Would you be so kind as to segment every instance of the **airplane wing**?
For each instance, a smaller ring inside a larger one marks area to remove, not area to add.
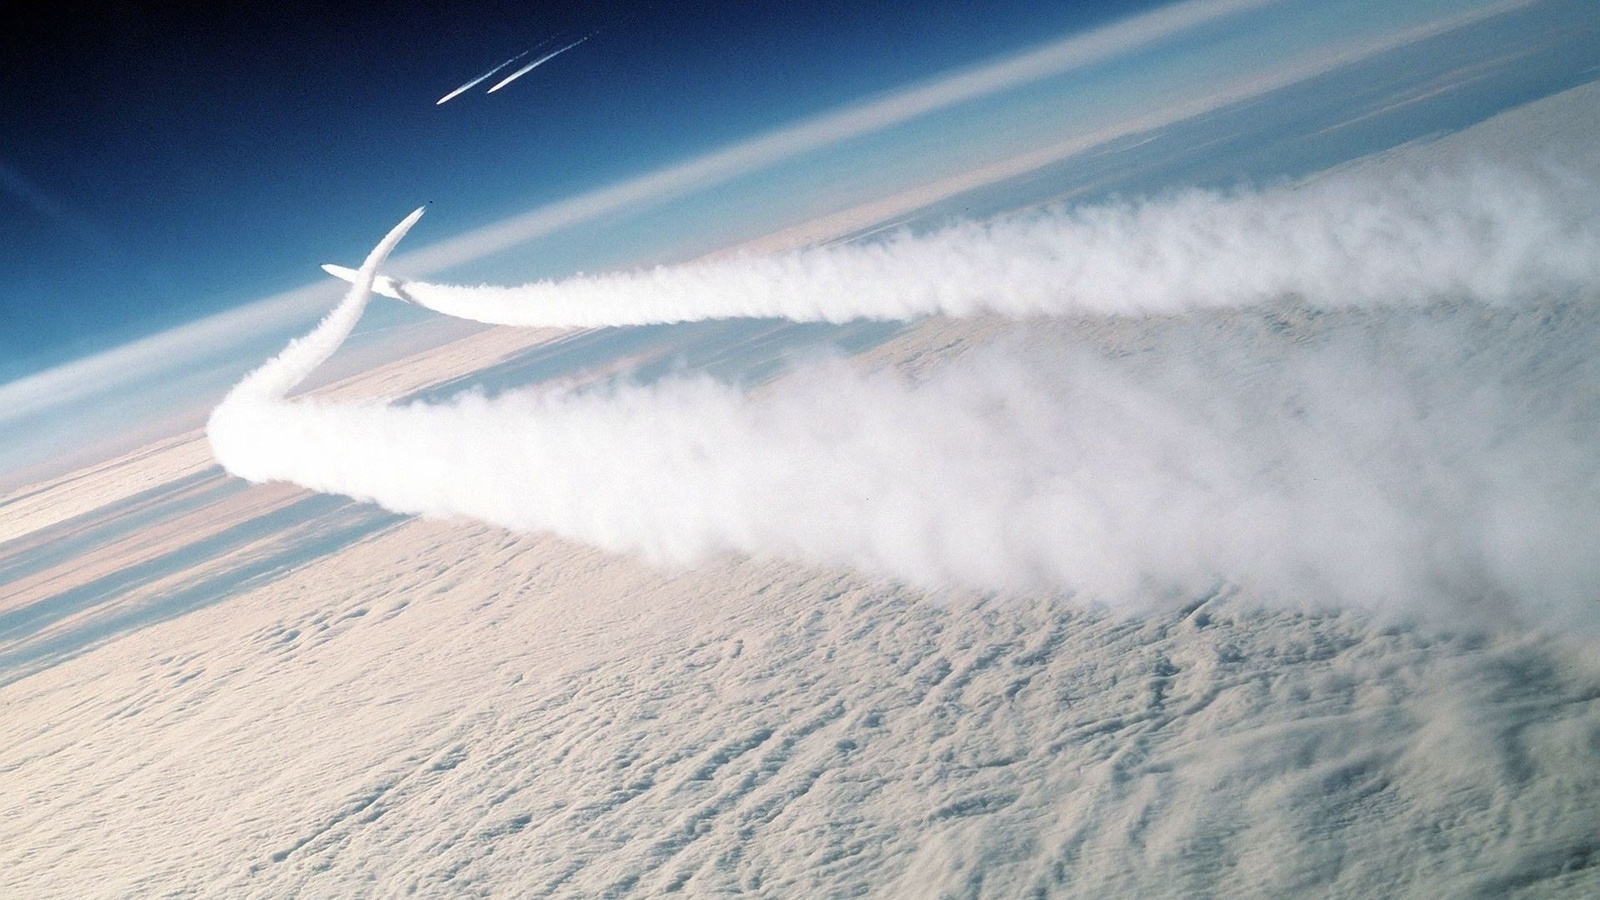
[[[397,280],[389,276],[379,275],[374,280],[372,287],[373,292],[387,297],[410,303],[415,303],[401,291]],[[320,267],[326,272],[334,277],[353,284],[358,276],[357,270],[332,264],[324,264]]]

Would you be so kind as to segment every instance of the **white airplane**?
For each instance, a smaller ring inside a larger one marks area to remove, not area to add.
[[[379,275],[374,278],[372,286],[372,291],[383,296],[409,303],[416,304],[415,300],[406,295],[401,287],[399,281],[389,276]],[[359,274],[357,270],[332,264],[324,264],[320,267],[327,273],[346,282],[354,284]]]

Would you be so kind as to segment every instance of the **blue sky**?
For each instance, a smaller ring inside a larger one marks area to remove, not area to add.
[[[300,283],[322,253],[360,253],[376,224],[391,218],[396,196],[489,220],[895,86],[1156,5],[1148,0],[1060,3],[894,0],[875,2],[629,3],[613,2],[405,4],[374,12],[295,2],[225,4],[203,14],[158,3],[73,4],[6,14],[0,121],[0,381]],[[456,84],[547,37],[593,38],[492,97],[473,91],[440,108],[433,102]]]
[[[1473,11],[1510,9],[1515,0],[1426,0],[1401,6],[1360,0],[1191,0],[1187,3],[892,3],[870,5],[569,4],[409,8],[344,20],[308,6],[249,4],[197,21],[133,5],[64,8],[54,26],[0,21],[8,66],[0,86],[0,478],[93,445],[193,427],[233,381],[330,306],[339,290],[316,269],[321,262],[357,263],[384,228],[421,202],[434,204],[393,265],[412,274],[509,281],[667,259],[715,248],[838,209],[1040,152],[1157,126],[1238,101],[1241,126],[1191,173],[1210,184],[1291,177],[1439,129],[1448,130],[1575,82],[1600,39],[1600,17],[1581,0],[1542,0],[1457,36],[1424,37],[1435,24]],[[1404,94],[1431,64],[1441,78],[1499,56],[1494,76],[1465,108],[1448,90],[1388,134],[1343,132],[1286,154],[1239,136],[1279,127],[1252,119],[1250,92],[1324,72],[1352,48],[1365,53],[1393,38],[1419,70],[1384,63],[1396,80],[1365,70],[1348,95],[1337,77],[1295,102],[1331,116]],[[492,97],[475,90],[439,107],[434,102],[453,87],[540,40],[593,38]],[[957,87],[1044,54],[1044,70],[963,94]],[[458,333],[450,322],[423,320],[407,339],[442,341]],[[384,329],[408,311],[378,303],[362,328]],[[1193,9],[1233,12],[1172,25]],[[919,96],[933,105],[907,115]]]

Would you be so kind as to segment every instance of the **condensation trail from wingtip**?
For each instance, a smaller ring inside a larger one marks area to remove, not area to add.
[[[497,91],[546,62],[573,48],[587,41],[592,35],[587,35],[556,50],[549,52],[510,75],[489,89],[486,93],[493,93]]]
[[[508,59],[450,92],[436,102],[436,105],[441,105],[469,90],[505,68],[551,42],[555,38],[548,38]]]

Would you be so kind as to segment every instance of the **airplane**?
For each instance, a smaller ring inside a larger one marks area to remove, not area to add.
[[[404,293],[399,281],[389,276],[379,275],[374,278],[371,291],[380,295],[416,305],[421,305]],[[354,284],[359,274],[357,270],[332,264],[324,264],[320,267],[328,274],[349,283]]]

